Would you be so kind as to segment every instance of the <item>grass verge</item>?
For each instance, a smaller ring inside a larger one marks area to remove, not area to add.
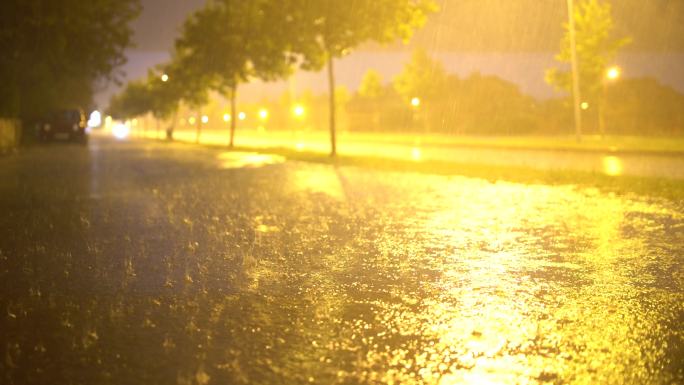
[[[656,177],[620,176],[610,176],[594,172],[567,170],[540,170],[527,167],[456,163],[452,162],[432,160],[414,161],[368,156],[351,156],[341,155],[334,158],[320,153],[292,150],[283,148],[261,149],[246,147],[236,147],[233,151],[245,151],[279,155],[291,160],[343,166],[353,166],[388,171],[413,172],[437,175],[455,175],[485,179],[491,181],[505,181],[529,184],[568,185],[578,185],[584,187],[593,187],[605,192],[612,192],[618,194],[633,194],[660,197],[672,200],[684,201],[684,181],[680,180]]]
[[[595,172],[568,170],[543,170],[518,166],[505,166],[463,163],[433,160],[412,161],[370,156],[358,156],[340,155],[334,158],[323,153],[282,148],[235,147],[230,151],[279,155],[289,160],[341,166],[352,166],[386,171],[413,172],[437,175],[455,175],[483,179],[491,181],[504,181],[527,184],[572,185],[589,188],[596,188],[603,192],[611,192],[619,195],[630,194],[663,198],[675,201],[684,201],[684,181],[659,177],[621,176],[610,176]],[[226,146],[214,144],[199,144],[177,141],[172,143],[188,146],[200,146],[227,151]],[[146,140],[161,141],[155,139]]]

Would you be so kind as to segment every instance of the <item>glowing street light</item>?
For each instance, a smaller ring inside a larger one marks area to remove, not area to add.
[[[267,109],[263,108],[261,109],[260,109],[258,113],[259,117],[262,121],[266,121],[268,119],[269,115],[269,113]]]
[[[207,115],[203,115],[201,118],[201,122],[204,124],[207,124],[209,120],[209,117]]]
[[[604,137],[606,129],[605,120],[604,110],[607,103],[607,91],[608,83],[616,81],[621,75],[621,69],[617,66],[613,66],[608,68],[605,72],[605,76],[602,80],[602,93],[600,97],[599,101],[597,105],[598,109],[599,126],[599,130],[602,137]]]
[[[223,116],[224,123],[225,122],[230,122],[232,118],[230,114],[226,113]]]
[[[619,67],[615,66],[609,68],[606,72],[606,78],[609,80],[616,80],[620,77],[621,73],[621,71]]]
[[[166,82],[170,79],[169,78],[168,74],[165,73],[161,75],[161,78],[162,82]]]
[[[245,112],[241,112],[238,114],[238,118],[240,121],[244,121],[246,118],[247,117]]]
[[[295,105],[293,109],[293,115],[297,118],[303,118],[303,117],[305,114],[305,109],[302,105],[298,104],[299,105]]]
[[[410,100],[410,104],[412,108],[411,113],[411,121],[412,127],[417,130],[420,126],[419,121],[419,108],[421,104],[421,99],[418,97],[414,97]]]
[[[588,110],[589,108],[589,103],[587,102],[582,102],[580,105],[581,109],[584,110]]]

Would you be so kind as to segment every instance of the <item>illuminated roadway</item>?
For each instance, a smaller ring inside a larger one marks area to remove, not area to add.
[[[407,134],[401,135],[401,140],[394,135],[350,132],[340,132],[338,136],[338,151],[341,155],[362,156],[373,156],[396,159],[420,161],[433,160],[469,164],[482,164],[500,166],[515,166],[545,170],[574,170],[609,175],[623,175],[649,177],[660,177],[684,180],[684,154],[663,152],[595,151],[561,151],[550,149],[492,147],[485,145],[461,145],[450,143],[440,143],[439,140],[448,140],[448,136],[427,136],[425,143],[419,135],[412,138]],[[302,131],[237,129],[234,143],[238,146],[249,148],[283,148],[294,150],[327,154],[330,150],[329,137],[327,131]],[[225,146],[229,141],[227,128],[220,129],[210,126],[201,131],[199,138],[200,143],[204,144]],[[174,133],[175,140],[193,143],[198,139],[196,129],[187,127]],[[164,134],[153,129],[144,131],[140,129],[133,132],[135,137],[161,138]]]
[[[458,177],[388,172],[287,161],[277,157],[170,144],[93,139],[87,147],[61,144],[34,147],[0,158],[0,362],[0,383],[5,384],[676,384],[684,381],[684,203],[657,198],[612,194],[569,186],[526,185]]]

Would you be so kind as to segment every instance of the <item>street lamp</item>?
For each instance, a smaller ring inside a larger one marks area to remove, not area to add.
[[[598,104],[599,132],[600,130],[601,137],[605,137],[605,122],[604,111],[606,103],[607,90],[607,86],[609,82],[613,82],[617,80],[621,75],[621,69],[617,66],[612,66],[607,69],[604,76],[601,81],[602,89],[602,93],[600,97],[600,101]]]
[[[305,111],[305,107],[300,104],[298,104],[293,107],[293,116],[294,114],[295,118],[300,119],[304,117]]]
[[[616,66],[611,66],[606,72],[606,79],[612,81],[616,80],[620,77],[621,73],[621,72],[620,68]]]
[[[418,97],[413,97],[410,101],[411,106],[412,108],[411,115],[412,125],[412,129],[416,129],[418,124],[418,108],[420,107],[422,100]]]
[[[265,121],[268,119],[269,115],[269,113],[267,109],[263,108],[259,110],[258,114],[259,118],[263,121]]]
[[[569,23],[568,22],[571,53],[572,82],[575,128],[576,140],[580,143],[582,134],[582,123],[580,105],[581,96],[580,93],[580,85],[578,59],[576,41],[576,33],[574,15],[574,0],[567,0],[568,13]]]

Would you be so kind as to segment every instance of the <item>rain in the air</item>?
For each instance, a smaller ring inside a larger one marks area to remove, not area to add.
[[[0,384],[5,385],[305,385],[439,385],[684,384],[684,1],[670,0],[3,0],[0,5]]]

